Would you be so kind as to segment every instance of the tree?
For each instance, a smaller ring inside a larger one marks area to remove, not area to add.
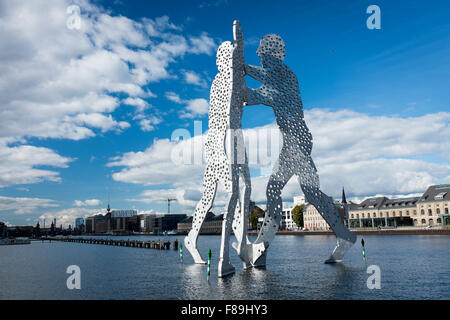
[[[254,207],[249,217],[249,222],[251,223],[252,229],[257,229],[258,219],[259,218],[264,217],[264,210],[263,210],[257,206],[254,206]]]
[[[258,217],[258,215],[254,212],[252,212],[249,217],[249,221],[251,225],[252,230],[257,229]]]
[[[303,204],[295,206],[292,210],[292,216],[294,221],[298,227],[303,228],[304,224],[303,217],[303,212],[305,205]]]

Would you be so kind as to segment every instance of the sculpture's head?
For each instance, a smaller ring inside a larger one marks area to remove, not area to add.
[[[233,45],[230,41],[224,41],[219,47],[217,51],[216,60],[217,67],[220,72],[225,71],[231,68],[232,67],[232,63]]]
[[[264,36],[261,40],[258,48],[256,52],[259,57],[260,57],[261,61],[263,67],[269,67],[276,63],[281,63],[284,59],[286,52],[285,45],[283,39],[279,36],[275,34],[269,34]]]

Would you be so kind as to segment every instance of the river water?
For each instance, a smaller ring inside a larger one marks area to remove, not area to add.
[[[184,251],[184,260],[180,263],[179,252],[149,249],[73,243],[33,241],[31,245],[9,246],[0,246],[0,299],[250,299],[254,300],[265,299],[450,299],[450,236],[410,236],[402,235],[380,236],[364,236],[367,260],[363,262],[360,238],[346,255],[342,263],[332,265],[323,263],[328,257],[335,245],[335,236],[308,236],[280,235],[275,238],[268,252],[266,269],[243,270],[239,259],[231,248],[231,258],[237,272],[233,275],[222,279],[217,277],[217,268],[220,236],[201,236],[199,240],[200,251],[205,259],[208,249],[212,250],[211,277],[207,278],[205,265],[195,265],[188,252]],[[69,265],[78,265],[81,270],[81,290],[68,290],[66,283],[68,276],[66,270]],[[371,265],[378,265],[381,271],[381,289],[369,289],[366,283],[369,275],[366,268]],[[113,237],[119,239],[157,240],[161,239],[182,240],[184,236],[155,237],[149,236]]]

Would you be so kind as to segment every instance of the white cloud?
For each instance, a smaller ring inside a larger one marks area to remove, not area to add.
[[[138,112],[142,112],[150,106],[148,102],[140,98],[135,98],[127,97],[123,102],[124,104],[134,106],[136,107]]]
[[[57,211],[52,211],[46,212],[40,215],[39,219],[42,221],[45,219],[48,223],[47,226],[49,226],[51,222],[49,222],[56,218],[56,223],[58,227],[61,223],[64,227],[68,227],[70,225],[73,227],[75,224],[75,219],[78,218],[87,218],[87,217],[99,214],[105,214],[107,209],[91,209],[79,207],[76,208],[69,208]],[[41,228],[43,225],[41,221]]]
[[[163,194],[165,198],[172,198],[177,200],[177,203],[183,206],[191,208],[195,206],[201,197],[201,192],[196,189],[189,189],[176,188],[172,189],[166,189],[162,194],[160,190],[146,190],[140,194],[138,198],[127,199],[131,202],[156,203],[168,203],[162,196]]]
[[[166,96],[167,99],[173,102],[180,104],[184,103],[184,100],[181,99],[179,95],[173,92],[166,92],[165,96]]]
[[[159,124],[162,120],[163,119],[153,116],[148,117],[150,118],[143,118],[139,123],[140,126],[142,131],[147,132],[152,131],[156,128],[153,126]]]
[[[123,16],[112,16],[102,12],[99,8],[86,1],[81,4],[82,21],[80,30],[71,30],[66,27],[68,1],[58,0],[49,1],[15,2],[3,2],[0,16],[0,28],[2,35],[0,42],[0,72],[2,76],[0,83],[0,137],[12,137],[19,138],[25,136],[78,139],[90,137],[95,134],[91,128],[110,130],[120,127],[120,123],[111,120],[106,124],[109,115],[105,115],[103,121],[79,121],[79,114],[89,117],[94,112],[97,119],[101,113],[112,113],[119,105],[119,101],[111,94],[120,92],[129,96],[124,103],[146,108],[145,104],[141,98],[156,96],[150,91],[141,88],[149,83],[172,77],[167,69],[170,64],[187,53],[198,54],[211,54],[215,46],[214,40],[204,33],[198,37],[173,34],[180,29],[168,21],[168,17],[135,21]]]
[[[165,96],[169,100],[178,104],[182,104],[186,106],[184,110],[180,111],[180,118],[193,118],[203,116],[208,113],[209,109],[209,102],[205,99],[201,98],[189,99],[181,99],[177,93],[171,92],[166,92]]]
[[[192,145],[201,146],[202,136],[198,137],[179,142],[173,142],[167,139],[155,139],[152,145],[144,151],[138,152],[130,152],[126,153],[121,156],[112,158],[107,165],[111,167],[126,167],[118,172],[114,172],[112,176],[114,180],[146,185],[146,186],[168,184],[189,186],[193,179],[198,179],[202,170],[202,163],[201,159],[194,164],[189,163],[187,164],[177,164],[172,161],[172,153],[178,150],[185,155],[189,155]],[[199,153],[195,154],[201,157],[201,148]]]
[[[348,195],[361,197],[379,194],[406,194],[423,192],[430,184],[446,182],[450,181],[450,166],[447,161],[441,162],[450,146],[449,113],[431,114],[419,117],[402,118],[398,117],[375,117],[346,110],[333,112],[328,110],[313,109],[305,112],[306,121],[314,137],[313,158],[319,171],[322,191],[339,198],[344,185]],[[122,166],[121,170],[112,174],[114,180],[148,186],[169,185],[174,197],[186,207],[192,207],[195,201],[189,203],[183,192],[187,190],[201,191],[204,166],[201,147],[203,136],[178,141],[162,140],[156,139],[150,147],[141,152],[130,152],[112,159],[108,166]],[[262,127],[243,130],[247,141],[250,136],[258,138],[258,143],[252,143],[248,149],[249,159],[258,159],[259,163],[252,163],[252,167],[265,169],[278,158],[278,148],[271,150],[270,137],[271,129],[277,130],[275,123]],[[258,202],[265,202],[265,192],[268,176],[252,177],[252,199]],[[297,178],[292,178],[283,191],[283,200],[292,202],[292,197],[301,193]],[[151,202],[155,199],[152,195],[169,190],[163,189],[141,194],[136,200]],[[186,156],[187,162],[176,163],[177,154]],[[265,160],[260,155],[269,155]],[[426,160],[434,157],[436,161]],[[201,161],[194,161],[195,156]]]
[[[72,159],[60,156],[52,150],[44,147],[36,147],[28,145],[22,145],[10,147],[5,142],[0,139],[0,188],[16,184],[26,184],[37,183],[45,180],[59,182],[61,179],[58,172],[51,170],[36,167],[46,166],[62,168],[66,168]]]
[[[34,137],[42,139],[53,138],[78,140],[93,137],[99,132],[120,131],[131,126],[128,122],[115,120],[111,114],[123,103],[136,107],[138,114],[150,106],[144,99],[156,97],[147,86],[153,82],[176,77],[169,72],[170,65],[187,54],[206,54],[211,55],[216,46],[214,40],[205,33],[196,36],[179,34],[181,28],[170,22],[167,16],[152,19],[144,18],[138,21],[122,16],[115,16],[87,0],[76,1],[82,11],[80,29],[67,28],[68,15],[66,9],[74,3],[68,0],[37,0],[33,1],[2,1],[0,7],[0,102],[0,154],[10,153],[17,149],[13,144],[26,144],[27,139]],[[58,174],[52,171],[34,168],[40,165],[54,166],[54,163],[40,162],[31,157],[30,164],[22,170],[16,170],[16,164],[3,160],[0,172],[0,187],[16,183],[35,183],[44,180],[59,181]],[[143,130],[151,131],[160,118],[147,116],[138,123]],[[60,156],[46,148],[47,155]],[[67,160],[63,165],[56,163],[60,167],[67,166]],[[123,98],[116,98],[119,93]]]
[[[193,36],[189,37],[190,45],[190,47],[189,52],[195,54],[205,54],[212,55],[215,50],[217,47],[214,40],[210,37],[208,35],[206,32],[204,32],[198,37]]]
[[[209,104],[207,100],[202,98],[196,98],[198,99],[194,99],[188,100],[188,102],[186,108],[187,111],[182,113],[181,116],[183,118],[193,118],[207,114],[209,109]]]
[[[75,200],[73,204],[73,205],[77,207],[92,206],[100,206],[102,205],[102,201],[97,199],[90,199],[83,201],[79,200]]]
[[[194,71],[184,70],[182,72],[184,79],[184,80],[187,84],[191,84],[202,87],[202,88],[206,88],[209,86],[208,85],[205,80],[201,78],[201,76]]]
[[[40,208],[45,208],[58,207],[59,205],[54,200],[48,199],[37,198],[17,197],[10,197],[0,196],[0,212],[4,212],[9,213],[11,212],[15,214],[29,214],[35,211]]]

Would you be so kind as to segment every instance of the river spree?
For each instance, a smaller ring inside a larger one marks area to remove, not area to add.
[[[343,263],[332,265],[323,263],[336,245],[334,236],[310,236],[278,235],[268,251],[267,268],[243,270],[239,259],[231,248],[232,261],[237,273],[223,279],[217,278],[217,270],[220,236],[201,236],[199,240],[200,250],[205,259],[208,249],[212,249],[211,277],[206,276],[206,266],[195,264],[187,251],[181,264],[178,251],[123,247],[75,243],[33,241],[31,245],[9,246],[0,246],[0,299],[450,299],[450,236],[364,236],[366,251],[366,262],[362,260],[361,236],[345,257]],[[69,290],[65,283],[70,275],[65,272],[69,265],[78,265],[81,270],[81,290]],[[378,265],[381,270],[381,289],[368,289],[366,283],[370,275],[366,271],[368,265]],[[116,239],[161,240],[166,239],[182,241],[183,236],[158,237],[142,236],[136,237],[112,237]]]

